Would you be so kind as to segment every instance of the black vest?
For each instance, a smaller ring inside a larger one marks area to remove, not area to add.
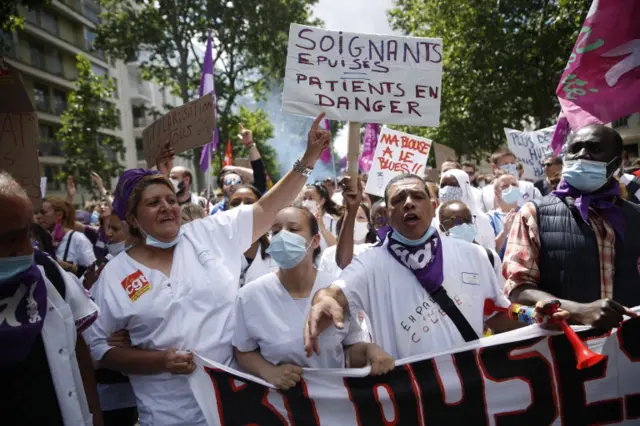
[[[535,203],[537,210],[537,221],[540,233],[541,249],[539,257],[540,277],[539,289],[561,298],[583,303],[592,302],[601,298],[600,259],[596,237],[590,225],[583,221],[577,209],[554,195],[550,195]],[[617,201],[623,212],[625,224],[624,242],[616,234],[615,245],[613,299],[626,306],[631,307],[640,305],[640,208],[622,199]]]

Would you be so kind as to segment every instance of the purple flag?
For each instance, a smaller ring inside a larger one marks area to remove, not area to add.
[[[363,149],[359,164],[361,170],[368,173],[370,169],[372,164],[373,158],[377,145],[378,136],[380,131],[380,127],[379,124],[373,123],[367,123],[365,127],[365,131],[363,141]]]
[[[214,81],[214,69],[211,34],[209,32],[205,54],[199,92],[200,96],[212,93],[213,99],[213,113],[215,116],[217,102]],[[209,169],[213,152],[216,150],[218,143],[218,130],[216,127],[212,135],[212,141],[203,147],[200,160],[200,166],[203,172],[205,172]]]

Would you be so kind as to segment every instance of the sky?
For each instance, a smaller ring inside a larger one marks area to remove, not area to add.
[[[393,0],[319,0],[314,9],[314,16],[323,20],[326,29],[340,30],[348,32],[352,32],[376,34],[401,34],[392,30],[387,20],[386,11],[393,7]],[[338,133],[334,142],[335,149],[341,158],[347,154],[347,126],[344,126],[342,130]]]

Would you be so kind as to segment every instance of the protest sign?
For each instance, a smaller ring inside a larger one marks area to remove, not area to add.
[[[365,189],[367,193],[378,196],[383,197],[386,186],[393,177],[403,173],[409,173],[423,176],[432,142],[428,139],[389,129],[384,127],[380,133],[372,165]]]
[[[436,170],[440,171],[442,164],[446,161],[450,159],[456,160],[456,154],[455,150],[445,145],[434,143],[434,152],[436,164]]]
[[[143,150],[148,167],[155,166],[156,158],[168,141],[177,154],[209,143],[215,127],[215,120],[213,99],[210,93],[172,110],[155,121],[143,131]]]
[[[283,111],[313,117],[324,111],[328,119],[372,123],[416,125],[436,127],[439,123],[440,110],[443,51],[441,39],[361,34],[328,30],[291,23],[283,95]]]
[[[26,191],[33,204],[35,209],[39,209],[41,204],[40,175],[38,152],[39,131],[37,115],[18,73],[0,57],[0,90],[3,95],[3,102],[0,102],[0,170],[10,173],[13,177]]]
[[[522,178],[526,179],[539,180],[544,177],[544,169],[543,164],[544,158],[548,155],[553,155],[553,149],[551,146],[551,140],[555,130],[555,126],[535,131],[520,131],[508,128],[504,128],[509,148],[516,156],[517,162],[523,164],[524,171]]]
[[[197,369],[189,378],[190,385],[209,425],[311,426],[318,425],[458,425],[493,426],[512,425],[533,426],[548,425],[637,424],[640,420],[640,317],[624,321],[620,328],[607,333],[586,327],[578,328],[580,336],[592,351],[605,354],[606,358],[594,366],[581,370],[576,370],[576,353],[564,334],[553,333],[534,326],[482,339],[448,351],[397,361],[395,370],[383,376],[368,376],[368,369],[334,370],[305,369],[300,384],[287,391],[278,391],[262,380],[196,356]]]

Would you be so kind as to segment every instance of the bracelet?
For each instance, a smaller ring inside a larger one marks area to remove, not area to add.
[[[529,306],[524,305],[513,303],[515,304],[511,304],[508,310],[508,315],[512,320],[516,320],[523,324],[528,325],[541,323],[534,314],[536,308]]]
[[[250,143],[252,144],[246,145],[247,150],[248,149],[250,149],[254,147],[258,147],[257,146],[255,142]]]

